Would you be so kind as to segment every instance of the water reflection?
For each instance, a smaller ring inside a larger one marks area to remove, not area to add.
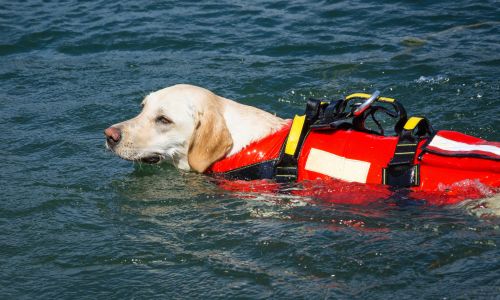
[[[191,172],[180,171],[169,165],[152,165],[136,164],[133,171],[121,180],[113,183],[116,187],[119,194],[130,200],[152,201],[159,200],[189,200],[202,195],[209,196],[217,192],[217,187],[207,181],[205,176]]]
[[[280,185],[268,180],[252,181],[230,181],[217,179],[196,173],[180,171],[169,165],[154,166],[148,165],[136,165],[133,171],[120,180],[113,181],[112,185],[120,199],[122,209],[137,210],[146,215],[164,215],[173,210],[188,209],[204,207],[205,209],[230,208],[234,210],[245,210],[250,218],[272,218],[284,220],[309,221],[352,227],[365,228],[372,226],[373,222],[362,220],[368,218],[386,218],[388,210],[400,211],[416,206],[442,205],[448,203],[459,203],[449,208],[463,210],[479,216],[500,216],[500,198],[490,188],[485,193],[483,185],[471,184],[463,184],[453,193],[440,191],[435,193],[411,193],[406,190],[392,191],[386,187],[343,182],[335,180],[325,181],[307,181],[294,184]],[[455,196],[456,192],[470,191],[483,191],[481,200],[457,201],[468,199],[463,195]],[[348,217],[331,217],[324,214],[337,215],[339,210]],[[304,212],[313,213],[312,215],[303,215]],[[323,212],[318,215],[318,210]]]

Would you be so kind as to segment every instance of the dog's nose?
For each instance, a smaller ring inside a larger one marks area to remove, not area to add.
[[[120,142],[121,138],[121,131],[119,128],[115,127],[108,127],[110,128],[105,129],[104,133],[106,137],[107,142],[110,147],[114,147],[115,146]]]

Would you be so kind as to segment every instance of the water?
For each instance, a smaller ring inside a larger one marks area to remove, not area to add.
[[[313,198],[224,191],[203,175],[180,173],[172,167],[135,166],[104,151],[103,128],[137,114],[141,99],[150,92],[179,82],[204,86],[222,95],[288,117],[303,110],[307,96],[339,98],[351,92],[381,90],[384,95],[400,99],[411,113],[427,115],[435,127],[458,130],[488,139],[499,140],[500,84],[500,7],[497,1],[342,1],[338,2],[276,1],[230,1],[176,2],[128,1],[1,1],[0,6],[0,188],[0,294],[2,299],[61,298],[370,298],[496,298],[500,293],[499,218],[488,216],[488,210],[474,204],[450,207],[432,207],[411,204],[389,205],[390,198],[369,206],[323,204]],[[498,206],[498,197],[489,200]]]

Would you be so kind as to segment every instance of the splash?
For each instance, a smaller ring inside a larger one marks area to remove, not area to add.
[[[218,180],[217,183],[219,187],[225,190],[242,193],[245,197],[254,199],[263,195],[287,195],[295,197],[302,197],[305,201],[310,203],[333,204],[366,205],[383,202],[392,205],[410,204],[440,206],[456,204],[468,200],[476,200],[494,196],[500,191],[496,188],[493,188],[486,185],[477,180],[465,180],[449,185],[440,184],[436,191],[429,192],[417,191],[409,189],[402,189],[396,190],[387,186],[356,183],[343,181],[334,179],[328,180],[314,180],[285,185],[268,180],[244,181],[240,181]]]
[[[471,200],[462,202],[456,205],[459,208],[465,208],[466,211],[472,215],[474,215],[483,219],[492,218],[498,220],[497,217],[500,216],[500,193],[495,195],[487,198],[481,199],[479,201]]]
[[[428,204],[437,206],[458,204],[459,203],[468,200],[476,200],[493,196],[500,191],[496,188],[490,187],[482,183],[478,180],[473,180],[468,179],[448,185],[440,184],[435,192],[413,192],[412,197],[419,199],[425,200]]]
[[[449,82],[450,78],[446,76],[442,75],[438,75],[434,76],[421,76],[417,79],[415,81],[416,83],[423,84],[438,84],[445,83]]]

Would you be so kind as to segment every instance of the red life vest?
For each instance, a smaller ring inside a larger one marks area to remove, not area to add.
[[[269,179],[273,177],[273,175],[267,176],[258,176],[257,174],[253,174],[255,170],[248,170],[255,166],[262,170],[262,165],[274,165],[279,159],[282,148],[288,136],[291,124],[290,122],[282,128],[266,137],[263,138],[248,145],[239,152],[216,162],[210,166],[206,172],[217,175],[224,175],[232,179],[231,173],[241,173],[242,171],[247,174],[243,176],[239,174],[232,178],[250,180],[253,179],[262,179],[262,177]]]
[[[442,193],[456,190],[465,191],[471,184],[479,189],[485,186],[487,191],[497,192],[500,186],[500,143],[487,141],[457,132],[449,131],[434,131],[426,119],[421,117],[407,118],[404,108],[395,99],[363,94],[353,94],[342,100],[330,103],[312,99],[308,103],[305,116],[299,116],[279,130],[245,147],[239,152],[214,163],[205,173],[232,180],[246,180],[275,179],[280,183],[284,177],[290,181],[305,182],[320,181],[350,182],[357,185],[364,184],[391,187],[403,187],[414,193]],[[399,119],[395,126],[396,136],[386,136],[363,128],[366,117],[381,109],[380,105],[369,106],[374,102],[388,103],[394,107]],[[348,112],[347,108],[350,100],[358,97],[370,99]],[[265,184],[260,186],[273,191],[274,187]],[[452,203],[448,200],[435,200],[441,203]],[[476,196],[485,196],[486,192],[478,192]],[[345,121],[352,117],[352,123]],[[471,196],[475,193],[466,191]],[[361,202],[354,199],[350,202]],[[359,108],[365,109],[359,112]]]
[[[383,184],[383,171],[391,161],[398,143],[398,137],[394,136],[387,137],[350,129],[327,131],[310,131],[303,142],[297,162],[297,181],[335,178],[343,181],[373,184]],[[414,175],[420,177],[418,186],[410,187],[414,191],[435,191],[465,180],[476,180],[490,187],[496,188],[500,187],[500,143],[490,142],[454,131],[439,131],[431,140],[423,139],[418,144],[414,164],[419,166],[419,174]],[[247,180],[273,178],[275,165],[279,160],[291,126],[287,125],[274,133],[245,147],[239,152],[214,163],[206,172],[215,175],[221,175],[226,178]]]

